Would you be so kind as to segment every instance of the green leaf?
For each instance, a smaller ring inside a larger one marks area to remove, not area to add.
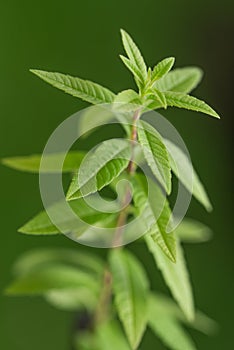
[[[162,299],[157,300],[157,295],[153,296],[152,294],[150,302],[149,325],[152,329],[154,333],[158,336],[167,347],[173,350],[180,350],[184,349],[189,350],[194,350],[196,349],[195,345],[189,335],[185,332],[183,328],[173,314],[173,313],[169,312],[165,307],[165,303],[161,303]]]
[[[194,305],[192,291],[186,264],[184,257],[182,248],[179,241],[177,239],[177,259],[176,263],[171,262],[162,252],[159,248],[155,243],[151,235],[145,235],[145,240],[147,245],[149,249],[153,255],[156,263],[158,267],[161,271],[164,277],[166,283],[170,289],[173,296],[186,316],[188,320],[192,321],[194,318]]]
[[[213,335],[217,330],[217,323],[202,312],[197,309],[195,313],[195,317],[193,321],[188,321],[185,317],[183,313],[180,309],[171,298],[167,297],[164,295],[156,293],[151,294],[150,303],[152,302],[163,310],[163,314],[173,319],[179,323],[183,322],[182,323],[207,335]],[[153,318],[154,318],[154,314],[151,313],[149,316]]]
[[[175,69],[162,77],[160,80],[158,80],[154,83],[154,87],[162,91],[172,91],[185,93],[189,93],[198,85],[201,80],[203,75],[202,70],[196,67],[184,67],[186,68],[181,68]]]
[[[169,140],[164,139],[164,143],[165,143],[169,152],[170,162],[171,168],[174,173],[189,192],[193,194],[193,195],[206,209],[209,212],[213,209],[209,199],[204,187],[199,178],[197,174],[190,163],[190,161],[183,151],[177,146]],[[175,160],[177,164],[180,164],[180,171],[178,171]],[[192,169],[192,174],[190,173]],[[192,189],[191,187],[192,184]]]
[[[92,152],[87,155],[84,160],[81,167],[74,177],[67,194],[67,199],[71,200],[89,195],[89,194],[97,192],[110,183],[125,170],[131,157],[131,148],[129,142],[119,139],[111,139],[104,142]]]
[[[40,168],[41,158],[42,160],[42,155],[34,154],[36,155],[24,156],[13,157],[7,158],[3,158],[2,161],[3,164],[9,167],[17,170],[35,173],[41,172],[46,173],[54,173],[62,171],[63,172],[71,172],[78,169],[85,155],[85,152],[71,151],[66,155],[63,153],[48,154],[43,156],[43,167]],[[65,156],[65,158],[62,169],[59,165]]]
[[[53,306],[59,309],[67,311],[74,311],[86,309],[93,311],[98,303],[98,297],[92,289],[82,286],[81,287],[61,290],[52,290],[48,292],[44,295],[45,300]]]
[[[75,231],[80,234],[84,233],[88,227],[87,223],[90,224],[94,224],[103,220],[107,218],[110,214],[102,212],[96,211],[86,203],[83,199],[79,199],[71,202],[69,204],[71,208],[74,212],[82,221],[80,222],[74,221],[74,218],[67,218],[63,211],[63,202],[56,203],[49,208],[50,213],[52,213],[57,219],[57,224],[63,228],[63,232],[66,231],[67,233]],[[46,211],[42,211],[19,229],[18,231],[25,234],[42,235],[48,235],[58,234],[62,232],[55,226],[50,219]]]
[[[202,312],[197,310],[194,321],[188,325],[195,329],[209,336],[214,335],[218,330],[218,324],[212,319],[207,316]],[[185,322],[183,318],[181,318],[183,322]]]
[[[123,45],[126,52],[131,62],[134,63],[139,70],[141,74],[144,83],[145,80],[146,82],[147,76],[147,68],[143,58],[138,48],[128,33],[127,33],[123,30],[121,30],[121,33]]]
[[[116,249],[110,253],[110,264],[113,277],[113,285],[115,297],[116,308],[121,321],[132,349],[136,349],[138,346],[145,331],[148,317],[147,301],[148,299],[148,281],[144,271],[138,260],[128,252]]]
[[[117,321],[109,320],[109,321],[99,326],[97,330],[97,341],[101,350],[110,350],[110,343],[111,345],[111,350],[130,350],[130,348],[126,339]]]
[[[148,232],[145,234],[150,236],[155,245],[157,244],[165,255],[166,260],[168,257],[172,262],[176,262],[176,250],[175,237],[173,232],[167,233],[167,227],[168,223],[171,216],[171,211],[168,203],[166,199],[158,185],[148,178],[147,180],[150,184],[149,192],[146,185],[143,177],[137,174],[133,180],[132,178],[133,192],[133,198],[134,202],[140,213],[141,224],[145,226],[141,233]]]
[[[194,111],[199,112],[201,112],[217,118],[220,118],[218,114],[207,104],[203,101],[196,98],[192,96],[177,92],[166,91],[164,93],[167,103],[168,106],[174,106],[179,108],[183,108]]]
[[[175,58],[173,57],[168,57],[170,58],[166,58],[159,62],[154,68],[152,72],[151,78],[152,82],[154,82],[159,79],[161,78],[169,72],[174,64],[175,60]]]
[[[50,266],[46,266],[43,268],[33,270],[27,274],[24,274],[16,279],[6,290],[6,293],[10,295],[35,295],[44,294],[52,290],[60,290],[72,288],[76,288],[85,286],[90,289],[97,292],[99,287],[97,281],[93,279],[93,276],[85,272],[81,271],[74,267],[61,264],[51,264]]]
[[[27,274],[36,269],[39,269],[52,264],[63,263],[75,267],[79,270],[81,269],[92,275],[95,274],[102,275],[104,268],[104,264],[102,260],[96,255],[90,253],[90,252],[72,249],[60,248],[40,248],[26,253],[21,257],[17,260],[14,266],[14,274],[19,275]]]
[[[74,345],[76,350],[102,350],[98,345],[96,334],[92,331],[83,330],[82,328],[82,332],[79,332],[75,334],[75,338]]]
[[[146,102],[143,104],[149,109],[154,109],[162,107],[166,109],[167,105],[166,99],[163,93],[156,89],[150,89],[147,94],[146,97]],[[150,107],[150,106],[155,103],[155,107]]]
[[[137,92],[131,89],[127,89],[129,90],[120,91],[122,92],[118,93],[114,101],[114,103],[124,103],[129,104],[127,103],[141,104],[141,101],[139,96]]]
[[[171,191],[171,169],[169,159],[169,157],[166,146],[165,146],[159,133],[149,124],[140,120],[138,123],[138,138],[139,142],[142,146],[143,152],[146,160],[153,173],[157,179],[169,195]]]
[[[209,227],[197,221],[191,219],[185,218],[176,229],[175,233],[179,238],[182,242],[189,243],[196,243],[205,242],[211,239],[212,235],[212,232]]]
[[[43,71],[31,69],[30,71],[46,82],[55,87],[71,95],[79,98],[92,104],[109,103],[113,102],[115,94],[106,88],[100,85],[87,80],[85,80],[60,73]]]
[[[136,64],[131,61],[127,58],[121,55],[120,56],[120,57],[125,66],[126,66],[133,75],[135,79],[137,85],[140,90],[142,90],[144,85],[144,80],[142,76],[141,71],[139,69],[136,65]]]
[[[130,116],[130,122],[129,120],[130,125],[125,125],[125,127],[127,127],[131,129],[132,119],[132,113],[133,113],[142,106],[142,103],[140,98],[137,92],[133,90],[129,89],[121,92],[117,95],[114,101],[113,108],[114,106],[114,111],[118,112],[121,111],[122,113],[121,115],[117,114],[116,113],[117,118],[121,117],[123,118],[124,117],[123,113],[128,113],[128,116]],[[126,115],[126,122],[128,122],[127,117]]]

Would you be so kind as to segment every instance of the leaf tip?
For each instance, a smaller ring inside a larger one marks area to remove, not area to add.
[[[29,69],[29,73],[30,72],[37,75],[39,73],[37,72],[41,72],[39,70],[35,69]]]

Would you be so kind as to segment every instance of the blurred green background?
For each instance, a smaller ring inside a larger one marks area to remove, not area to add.
[[[56,126],[71,114],[87,105],[48,86],[29,73],[29,67],[65,72],[99,82],[116,92],[134,86],[134,81],[119,59],[118,54],[123,52],[119,32],[121,27],[129,31],[141,48],[148,64],[152,65],[162,58],[172,55],[176,57],[176,67],[187,65],[199,65],[205,72],[203,83],[194,93],[197,97],[203,98],[214,107],[223,118],[219,121],[200,114],[178,110],[168,111],[164,113],[176,127],[183,137],[190,151],[194,164],[207,188],[215,209],[209,215],[194,200],[188,214],[210,225],[215,233],[213,242],[185,248],[193,283],[196,303],[204,311],[220,323],[220,331],[214,338],[208,338],[193,331],[193,335],[199,350],[231,349],[233,333],[233,304],[234,286],[232,281],[233,253],[231,178],[231,136],[233,121],[231,113],[232,88],[230,75],[233,71],[233,26],[233,1],[214,2],[210,0],[184,1],[126,0],[112,1],[108,0],[86,1],[47,1],[1,1],[0,10],[1,15],[0,28],[1,45],[0,66],[1,74],[0,91],[1,117],[0,157],[41,152],[46,141]],[[0,174],[1,194],[0,285],[1,291],[11,278],[11,266],[19,255],[35,247],[55,246],[78,247],[75,243],[64,237],[45,238],[25,236],[18,234],[16,229],[42,208],[37,176],[19,173],[1,166]],[[0,348],[6,350],[69,350],[73,315],[53,309],[39,298],[10,298],[2,295],[0,303]],[[165,290],[160,274],[154,272],[153,261],[139,245],[135,249],[149,267],[154,287]],[[151,350],[165,348],[148,332],[141,348]]]

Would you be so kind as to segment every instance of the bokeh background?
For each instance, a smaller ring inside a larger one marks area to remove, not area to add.
[[[172,55],[176,57],[176,67],[196,64],[206,71],[203,82],[194,93],[197,97],[202,97],[216,109],[223,118],[219,121],[201,114],[173,109],[164,113],[180,132],[189,148],[194,164],[207,188],[214,206],[214,211],[209,215],[193,200],[188,214],[210,225],[214,232],[214,239],[209,243],[185,247],[193,284],[196,302],[201,309],[219,322],[221,331],[214,337],[208,338],[196,332],[192,333],[199,349],[210,350],[231,349],[233,342],[233,256],[232,160],[231,143],[233,119],[232,112],[233,95],[231,81],[233,70],[233,32],[234,26],[233,1],[221,1],[202,0],[192,1],[120,0],[116,1],[104,0],[83,1],[73,0],[62,1],[58,0],[22,1],[1,1],[0,40],[1,44],[0,65],[0,114],[1,122],[0,157],[41,153],[47,139],[56,126],[71,114],[87,105],[48,86],[29,73],[29,67],[65,72],[99,82],[116,92],[122,89],[134,87],[133,79],[118,57],[118,53],[123,53],[119,32],[121,27],[129,31],[141,48],[148,64],[152,65],[162,58]],[[37,175],[18,173],[1,166],[0,175],[1,197],[0,274],[0,286],[1,292],[11,278],[11,267],[16,258],[24,252],[36,247],[56,246],[77,247],[75,243],[64,237],[45,238],[25,236],[18,234],[16,229],[41,209]],[[70,350],[71,327],[73,320],[72,314],[53,309],[39,298],[11,298],[0,295],[0,348],[6,350]],[[153,287],[165,290],[160,274],[153,269],[153,261],[139,245],[135,249],[149,267]],[[148,332],[141,349],[165,349],[160,343]]]

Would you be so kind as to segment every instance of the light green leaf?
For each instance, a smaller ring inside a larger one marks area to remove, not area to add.
[[[75,334],[75,338],[74,345],[76,350],[101,350],[98,344],[96,335],[94,332],[85,330],[82,329],[82,331]]]
[[[162,77],[159,81],[158,79],[154,84],[154,87],[162,91],[172,91],[185,93],[189,93],[198,85],[202,78],[203,74],[201,69],[196,67],[184,67],[186,68],[181,68],[175,69]]]
[[[207,104],[203,101],[196,98],[192,96],[177,92],[166,91],[164,93],[167,103],[168,106],[174,106],[179,108],[183,108],[194,111],[204,113],[217,118],[220,118],[218,114]]]
[[[164,142],[168,150],[170,159],[170,163],[172,170],[174,173],[189,192],[193,194],[193,195],[206,209],[209,213],[212,209],[212,206],[209,199],[204,187],[199,178],[197,174],[190,163],[190,161],[183,151],[177,146],[169,140],[164,139]],[[177,164],[180,164],[180,168],[178,172],[175,160]],[[191,175],[191,168],[194,171]],[[175,162],[173,159],[174,156]],[[193,185],[192,187],[191,189],[191,185]]]
[[[150,299],[150,306],[149,321],[149,325],[157,336],[158,336],[167,347],[173,350],[196,350],[195,344],[190,337],[185,331],[178,321],[174,315],[165,308],[165,303],[161,303],[162,299],[157,300],[157,295],[152,295]]]
[[[182,248],[179,241],[177,239],[177,259],[176,263],[171,262],[162,252],[159,248],[155,243],[151,235],[145,235],[145,240],[149,249],[153,255],[156,263],[158,267],[161,271],[164,277],[166,283],[170,289],[173,296],[177,302],[184,313],[188,320],[192,321],[194,318],[194,304],[193,299],[192,290]]]
[[[146,94],[146,101],[145,106],[149,109],[155,109],[148,106],[150,106],[154,103],[152,102],[156,102],[155,104],[155,108],[159,108],[162,107],[166,109],[167,105],[167,102],[165,97],[163,93],[156,89],[150,89],[148,92],[147,96]]]
[[[99,326],[97,330],[97,341],[101,350],[110,350],[110,343],[111,345],[111,350],[130,350],[130,348],[126,339],[117,321],[109,320],[109,321]]]
[[[133,75],[135,79],[137,85],[140,90],[142,90],[144,85],[144,80],[142,76],[141,72],[134,62],[133,62],[127,58],[121,55],[120,56],[120,57],[125,66],[126,66]]]
[[[14,274],[19,275],[27,274],[36,269],[39,269],[52,264],[63,263],[75,267],[79,270],[81,269],[88,272],[90,274],[97,274],[102,275],[104,268],[104,264],[100,257],[89,252],[80,250],[61,248],[40,248],[26,253],[21,257],[17,260],[14,266]]]
[[[115,112],[121,111],[122,113],[121,115],[117,114],[116,113],[117,118],[122,118],[124,117],[123,113],[128,113],[128,116],[130,116],[130,122],[129,120],[130,125],[125,125],[125,127],[127,127],[131,129],[132,119],[132,114],[142,106],[142,103],[140,98],[137,92],[133,90],[129,89],[121,92],[117,95],[114,101],[113,107]],[[126,122],[128,121],[127,115],[126,117]]]
[[[63,153],[48,154],[43,157],[43,167],[40,168],[41,158],[42,156],[37,154],[28,156],[22,156],[6,158],[2,158],[2,163],[7,166],[14,169],[29,172],[36,173],[41,172],[46,173],[67,172],[71,172],[78,169],[85,155],[85,152],[71,151],[66,155]],[[61,170],[59,164],[65,156],[65,159]]]
[[[79,118],[79,125],[78,125],[80,137],[85,138],[91,134],[92,132],[96,131],[96,128],[101,127],[105,125],[113,122],[114,123],[118,122],[124,129],[128,134],[130,127],[126,124],[132,122],[122,113],[116,113],[116,110],[112,107],[115,107],[114,100],[112,105],[106,105],[108,104],[91,106],[83,110]],[[114,97],[117,98],[118,95]]]
[[[97,129],[95,128],[101,127],[106,124],[107,124],[111,121],[112,121],[115,116],[109,106],[109,105],[104,104],[106,105],[97,105],[91,106],[85,109],[80,112],[81,114],[79,117],[78,127],[79,135],[84,138],[88,136],[93,132]]]
[[[193,321],[188,321],[181,310],[175,303],[172,299],[164,295],[156,293],[153,293],[151,298],[150,301],[150,306],[151,304],[152,300],[155,305],[157,303],[158,307],[160,306],[161,310],[163,310],[164,315],[165,315],[172,318],[178,322],[183,323],[191,328],[195,329],[207,335],[211,335],[215,333],[217,330],[217,323],[202,312],[198,310],[196,310],[195,315],[195,317]],[[154,317],[154,315],[150,313],[150,317]]]
[[[196,243],[205,242],[211,239],[212,235],[212,232],[209,227],[197,221],[191,219],[185,218],[176,229],[175,233],[179,238],[182,242],[189,243]]]
[[[127,89],[129,90],[125,90],[117,94],[116,99],[115,97],[114,103],[128,103],[141,104],[141,101],[138,93],[135,91],[131,89]]]
[[[106,88],[100,85],[87,80],[85,80],[60,73],[37,70],[32,69],[30,71],[46,82],[55,87],[71,95],[79,98],[88,102],[92,104],[109,103],[113,102],[115,94]]]
[[[105,141],[92,152],[91,152],[85,157],[81,167],[75,175],[68,191],[66,199],[71,200],[97,192],[110,183],[125,170],[131,157],[131,148],[129,142],[121,139],[112,139]]]
[[[194,321],[188,325],[197,330],[209,336],[213,335],[217,332],[219,327],[217,323],[212,319],[207,316],[202,312],[197,310]],[[181,318],[184,323],[186,321]]]
[[[27,274],[24,274],[16,279],[6,290],[6,294],[13,295],[17,294],[20,295],[35,295],[44,294],[52,290],[59,290],[82,287],[84,286],[94,291],[98,292],[99,286],[96,279],[94,280],[92,275],[85,272],[81,271],[74,267],[61,264],[52,264],[43,268],[33,270]]]
[[[173,57],[168,57],[170,58],[166,58],[159,62],[154,68],[152,72],[151,78],[152,82],[154,82],[159,79],[161,78],[169,72],[174,64],[175,60],[175,58]]]
[[[158,185],[148,178],[147,180],[150,185],[149,192],[145,183],[145,179],[140,175],[136,175],[132,180],[133,190],[133,198],[135,205],[140,213],[141,220],[141,224],[145,226],[143,233],[147,231],[146,236],[150,236],[153,245],[158,245],[162,251],[165,255],[165,259],[169,258],[173,263],[176,261],[176,246],[175,237],[173,232],[167,233],[167,227],[168,223],[171,216],[171,211],[168,203],[163,193]]]
[[[146,160],[153,173],[157,179],[169,195],[171,191],[171,169],[169,160],[169,156],[167,150],[159,133],[149,124],[140,120],[138,123],[138,138],[139,142],[142,146],[143,152]]]
[[[98,297],[92,289],[82,286],[81,287],[61,290],[52,290],[48,292],[44,295],[45,300],[53,306],[59,309],[69,311],[74,311],[86,309],[93,311],[98,303]]]
[[[127,33],[123,30],[121,30],[121,34],[124,48],[131,62],[135,64],[139,70],[144,82],[147,78],[147,68],[143,58],[138,48],[128,33]]]
[[[109,215],[108,213],[100,212],[95,210],[86,203],[83,199],[79,199],[71,202],[69,204],[71,208],[74,212],[81,220],[81,222],[77,222],[74,218],[66,218],[63,212],[63,202],[56,203],[49,208],[50,213],[53,213],[54,217],[56,217],[58,225],[63,228],[63,232],[67,231],[67,233],[75,231],[80,234],[84,233],[87,228],[87,224],[94,224],[103,220],[107,218]],[[42,235],[50,235],[57,234],[61,233],[58,227],[55,226],[51,221],[46,211],[42,211],[20,228],[18,231],[25,234]]]
[[[145,331],[148,315],[147,300],[148,302],[148,281],[144,271],[140,263],[136,259],[135,257],[123,250],[115,249],[110,253],[110,264],[113,277],[113,285],[115,297],[116,308],[121,321],[132,349],[136,349],[138,346]]]

